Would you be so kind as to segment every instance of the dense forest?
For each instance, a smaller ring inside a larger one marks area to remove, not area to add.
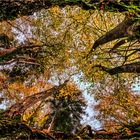
[[[42,139],[51,140],[80,140],[103,139],[140,139],[140,45],[140,0],[17,0],[1,0],[0,3],[0,139],[4,140],[21,139],[34,139],[38,140]]]

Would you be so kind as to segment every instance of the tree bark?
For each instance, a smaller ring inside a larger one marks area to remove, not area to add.
[[[40,50],[44,47],[41,47],[44,45],[31,45],[27,46],[13,47],[11,46],[10,48],[1,50],[0,53],[0,65],[8,64],[11,63],[11,59],[12,61],[13,59],[12,63],[13,61],[20,60],[22,58],[20,57],[16,56],[18,55],[22,55],[28,53],[26,54],[30,53],[34,53],[33,47],[34,48],[38,49],[36,50]],[[22,59],[31,61],[33,61],[33,58],[26,58],[25,55],[23,59],[23,56]]]
[[[110,74],[111,75],[113,75],[121,73],[140,73],[140,62],[137,62],[133,63],[120,66],[110,69],[101,65],[97,65],[93,66],[93,68],[97,67],[106,72]]]
[[[111,30],[106,33],[106,34],[102,36],[97,40],[95,42],[93,45],[92,49],[91,50],[92,52],[94,48],[95,49],[100,45],[102,45],[109,42],[114,40],[117,39],[125,37],[128,37],[133,35],[133,30],[134,29],[130,28],[137,20],[135,20],[132,18],[125,18],[121,23]]]

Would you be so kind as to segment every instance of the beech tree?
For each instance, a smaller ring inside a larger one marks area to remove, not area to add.
[[[134,81],[139,75],[140,71],[139,54],[139,41],[140,35],[139,30],[140,26],[139,19],[139,10],[140,2],[131,0],[127,1],[119,0],[109,1],[95,0],[86,1],[82,0],[64,0],[60,1],[56,0],[32,0],[22,0],[18,1],[8,0],[7,1],[1,0],[0,5],[1,12],[0,13],[0,71],[0,92],[1,90],[0,100],[1,104],[5,105],[6,109],[1,115],[1,127],[2,133],[1,138],[9,138],[4,132],[11,132],[10,138],[39,139],[43,138],[54,139],[60,137],[63,139],[72,137],[72,139],[79,137],[87,139],[93,138],[124,138],[139,137],[139,95],[135,95],[131,87]],[[75,82],[73,79],[81,79],[78,83],[83,82],[93,85],[88,90],[97,102],[94,111],[97,111],[96,118],[100,121],[101,125],[106,131],[101,133],[94,131],[94,135],[90,136],[89,132],[92,133],[91,126],[84,127],[82,132],[71,134],[75,128],[71,122],[77,122],[78,131],[81,126],[80,121],[83,111],[82,106],[85,106],[84,100],[79,99],[83,93],[78,90],[78,94],[74,95],[73,88],[68,92],[63,92],[69,81]],[[53,102],[54,110],[50,108],[45,112],[45,108],[49,107],[49,99],[60,94],[63,96]],[[39,130],[29,127],[32,123],[32,127],[39,126],[41,121],[46,120],[46,125],[45,130]],[[60,114],[56,119],[57,105],[60,107]],[[68,125],[65,124],[72,115],[74,116]],[[55,111],[49,115],[49,109]],[[70,101],[66,99],[70,93]],[[79,103],[71,104],[71,100]],[[66,135],[65,131],[69,131],[70,135]],[[60,121],[63,121],[62,125],[58,125]],[[51,134],[52,127],[55,131]],[[63,131],[60,134],[57,130]],[[13,129],[16,125],[18,129]],[[135,125],[137,129],[132,129]],[[20,136],[19,131],[23,132]],[[112,127],[108,127],[111,123]],[[65,130],[63,126],[67,126]],[[59,136],[55,136],[55,132]],[[15,135],[15,130],[18,132]],[[70,109],[73,105],[75,107]]]
[[[125,44],[126,40],[128,41],[126,42],[131,42],[137,40],[139,40],[139,22],[138,20],[139,14],[138,10],[139,6],[139,2],[135,1],[131,1],[131,0],[127,2],[123,1],[118,2],[116,1],[108,1],[104,2],[100,1],[88,1],[90,2],[82,1],[65,1],[65,0],[60,2],[58,1],[22,1],[18,2],[10,1],[10,0],[5,2],[1,2],[1,20],[8,20],[8,19],[12,20],[16,18],[21,15],[21,16],[30,15],[37,11],[42,9],[44,8],[48,8],[54,5],[62,6],[69,5],[77,5],[87,10],[92,9],[92,10],[96,8],[104,10],[113,11],[117,11],[115,10],[126,12],[127,10],[127,18],[121,23],[116,27],[97,40],[95,42],[89,53],[90,54],[91,53],[93,49],[97,48],[97,46],[101,45],[113,40],[126,37],[126,38],[121,40],[115,44],[113,48],[109,51],[114,51],[121,45]],[[22,47],[18,48],[11,47],[8,49],[3,49],[1,53],[2,55],[0,59],[3,60],[10,60],[10,62],[13,62],[12,56],[13,56],[17,53],[23,53],[22,51]],[[30,48],[30,51],[34,51],[31,48],[37,48],[43,45],[41,43],[39,46],[33,45],[28,45],[27,48],[24,48],[24,51]],[[23,61],[28,59],[27,58],[22,58],[24,57],[18,58],[20,57],[16,58],[19,62],[19,60]],[[137,52],[134,48],[134,52],[131,55],[125,56],[125,60],[126,59]],[[29,63],[33,63],[36,64],[34,59],[29,59]],[[7,39],[9,41],[8,36],[5,36],[3,40]],[[136,63],[132,63],[132,67],[134,67]],[[135,73],[136,72],[135,70],[131,70],[131,71]],[[126,71],[122,70],[122,72],[127,72],[127,70]],[[1,35],[1,39],[2,37],[4,35]],[[129,69],[128,72],[130,72],[130,70]],[[7,46],[7,44],[4,45]]]

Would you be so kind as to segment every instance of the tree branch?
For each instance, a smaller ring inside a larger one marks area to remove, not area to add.
[[[125,18],[121,23],[111,30],[104,35],[102,36],[97,40],[95,42],[90,52],[91,52],[95,49],[100,45],[102,45],[109,42],[114,40],[117,39],[125,37],[131,36],[131,33],[129,32],[133,32],[128,28],[131,26],[137,21],[132,18]]]
[[[137,62],[133,63],[120,66],[110,69],[101,65],[96,65],[92,68],[96,67],[100,68],[102,70],[110,74],[111,75],[113,75],[121,73],[140,73],[140,62]]]
[[[64,83],[58,86],[54,86],[54,87],[48,90],[34,94],[34,95],[29,96],[22,100],[18,102],[13,105],[6,111],[5,111],[3,115],[6,116],[13,117],[19,114],[23,114],[25,111],[27,109],[35,104],[40,101],[43,101],[50,96],[54,94],[57,94],[59,91],[60,90],[64,87],[65,87],[68,81],[67,79]]]
[[[38,49],[42,47],[42,45],[28,45],[30,46],[25,46],[14,48],[16,47],[12,47],[8,49],[4,49],[0,51],[0,61],[1,65],[3,63],[5,63],[12,60],[13,59],[15,59],[17,54],[19,55],[22,54],[26,54],[27,51],[28,53],[29,49],[32,53],[34,51],[31,49],[36,48]]]

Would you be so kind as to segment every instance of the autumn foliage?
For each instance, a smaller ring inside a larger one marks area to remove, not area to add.
[[[84,0],[62,0],[61,2],[58,0],[50,1],[52,0],[22,0],[18,2],[10,0],[5,1],[1,0],[0,5],[0,83],[0,138],[5,139],[48,139],[52,140],[63,139],[77,139],[81,140],[88,139],[133,139],[140,137],[140,95],[139,82],[140,64],[139,60],[140,42],[140,15],[139,17],[140,2],[131,0],[127,1],[119,0],[106,0],[92,0],[88,1]]]

